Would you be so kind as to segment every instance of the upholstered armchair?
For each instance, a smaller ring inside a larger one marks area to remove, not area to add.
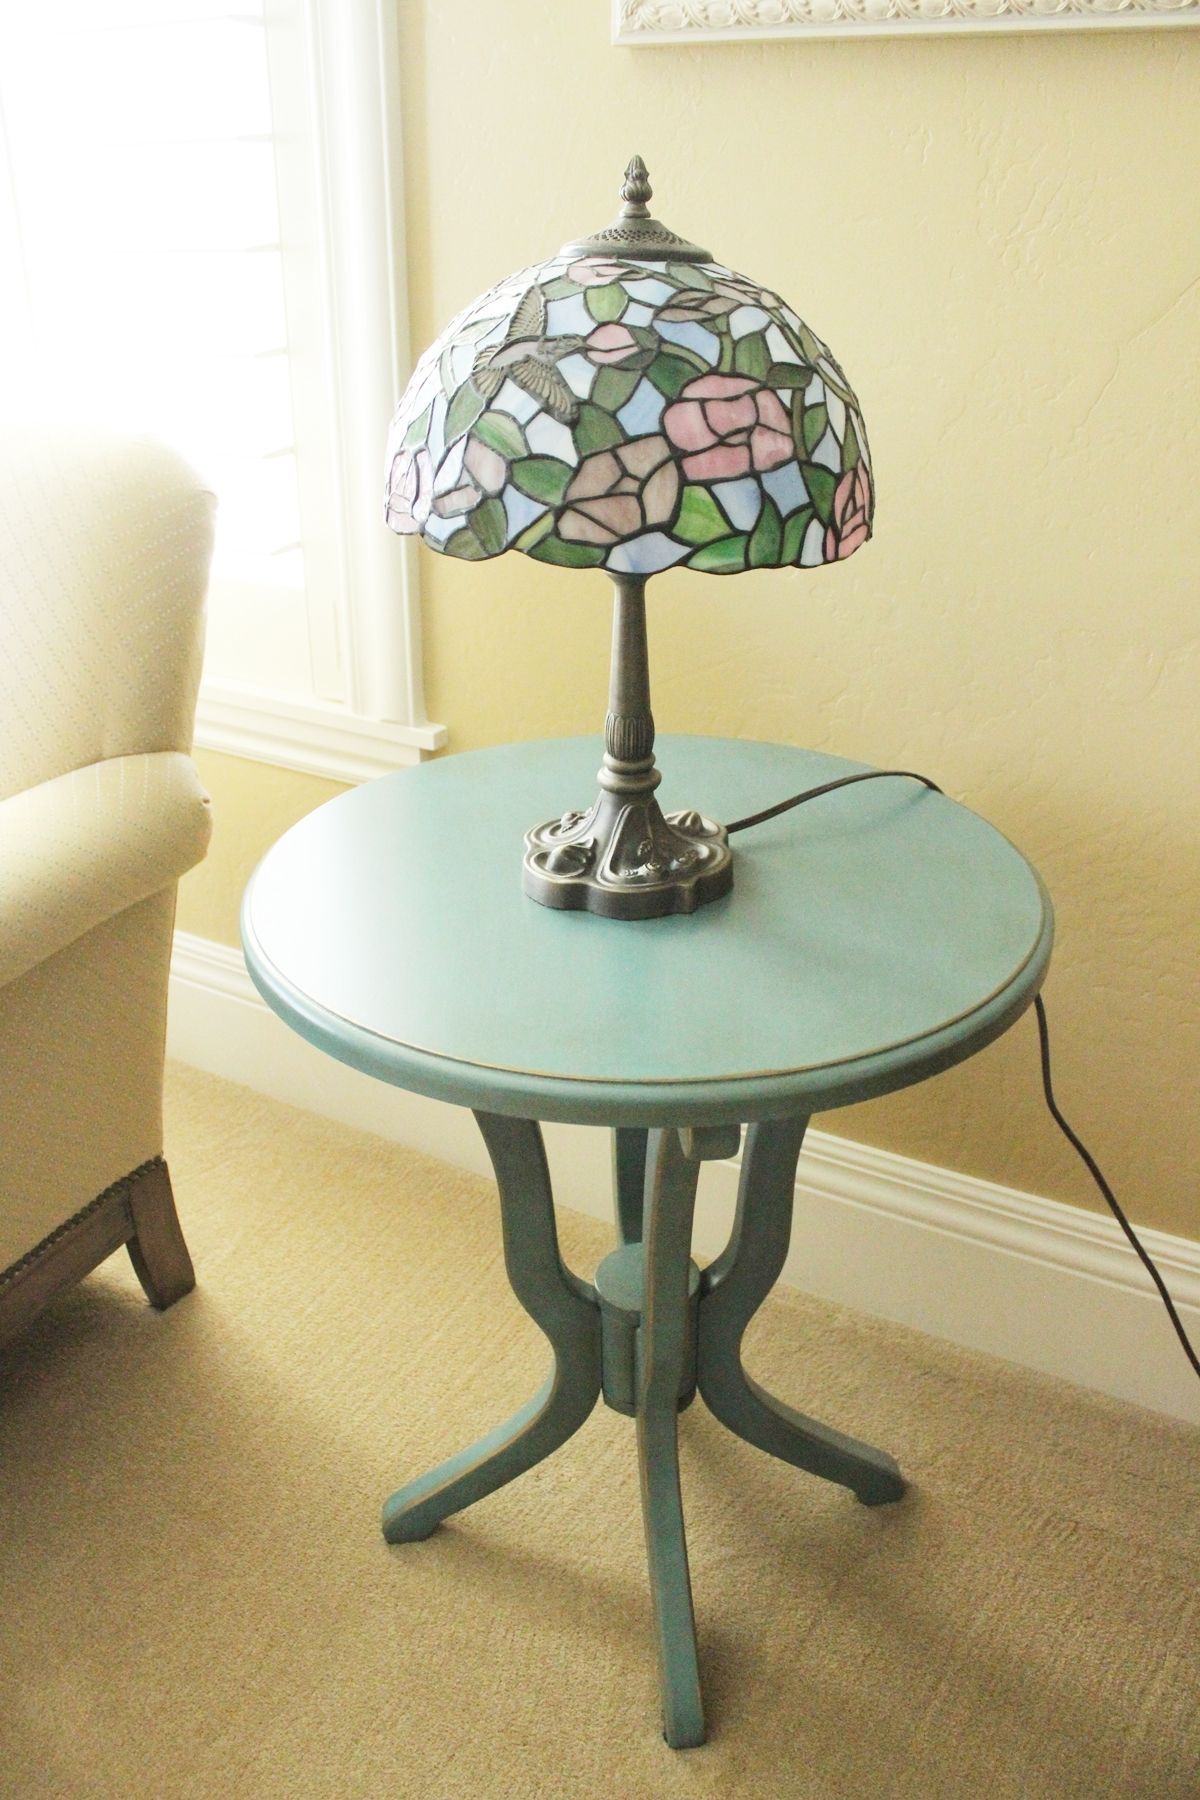
[[[162,1088],[168,972],[178,878],[204,856],[210,833],[209,806],[189,754],[201,657],[203,609],[216,501],[178,456],[150,439],[24,428],[0,430],[0,1342],[21,1328],[56,1290],[78,1279],[124,1243],[150,1301],[165,1308],[195,1285],[163,1155]]]

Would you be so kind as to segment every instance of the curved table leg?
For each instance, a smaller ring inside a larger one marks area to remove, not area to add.
[[[643,1232],[643,1215],[648,1136],[647,1128],[617,1127],[612,1132],[612,1156],[615,1215],[619,1240],[622,1245],[641,1241]]]
[[[539,1393],[507,1421],[474,1444],[392,1495],[383,1508],[383,1536],[393,1544],[427,1537],[444,1518],[491,1493],[552,1453],[582,1425],[594,1406],[601,1388],[600,1313],[590,1288],[564,1267],[559,1253],[549,1174],[538,1123],[476,1112],[476,1118],[492,1159],[499,1187],[506,1266],[515,1295],[549,1338],[555,1356],[552,1371]]]
[[[748,1376],[740,1359],[744,1331],[781,1272],[789,1244],[796,1165],[807,1119],[769,1121],[748,1128],[735,1221],[728,1248],[704,1273],[698,1325],[698,1386],[707,1406],[731,1431],[765,1451],[814,1474],[849,1487],[864,1504],[875,1505],[898,1500],[906,1490],[905,1480],[891,1455],[842,1434],[783,1405]]]
[[[692,1747],[704,1741],[704,1721],[700,1691],[694,1619],[679,1477],[676,1414],[687,1346],[689,1259],[698,1163],[684,1156],[678,1132],[663,1129],[652,1134],[652,1180],[647,1187],[644,1305],[640,1335],[641,1359],[637,1420],[640,1480],[663,1709],[664,1738],[672,1748]]]

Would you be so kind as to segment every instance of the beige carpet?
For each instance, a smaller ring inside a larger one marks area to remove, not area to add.
[[[7,1796],[594,1796],[619,1800],[705,1795],[1085,1800],[1200,1796],[1199,1434],[1150,1415],[792,1294],[774,1298],[756,1326],[749,1361],[763,1380],[800,1406],[897,1452],[916,1489],[902,1506],[874,1511],[730,1438],[697,1404],[682,1419],[684,1485],[711,1742],[698,1752],[670,1753],[660,1739],[631,1422],[602,1408],[560,1454],[418,1545],[387,1548],[376,1523],[385,1494],[510,1411],[542,1378],[543,1345],[503,1284],[495,1200],[487,1183],[188,1071],[172,1072],[167,1145],[201,1287],[166,1316],[146,1309],[122,1255],[51,1309],[0,1364],[0,1793]],[[564,1253],[588,1275],[607,1241],[596,1223],[565,1215]]]

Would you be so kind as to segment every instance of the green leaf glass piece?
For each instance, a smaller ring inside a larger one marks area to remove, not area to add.
[[[485,559],[487,553],[479,540],[471,529],[464,527],[450,536],[441,548],[446,554],[470,561]]]
[[[861,454],[853,416],[848,413],[845,434],[842,446],[842,466],[844,471],[850,470],[858,464]]]
[[[767,385],[777,389],[804,389],[812,377],[812,371],[807,365],[788,363],[772,363],[766,375]]]
[[[497,554],[504,549],[507,532],[507,520],[504,507],[499,497],[492,497],[480,504],[470,516],[470,526],[488,556]]]
[[[510,465],[510,480],[523,494],[552,506],[559,504],[574,471],[570,465],[557,458],[539,455],[522,458]]]
[[[801,321],[796,336],[808,360],[814,364],[819,361],[823,353],[823,347],[805,324]]]
[[[534,559],[562,566],[576,568],[595,567],[603,561],[606,551],[598,546],[567,542],[549,533],[533,546],[529,552]]]
[[[673,353],[660,353],[649,366],[646,372],[649,379],[657,389],[669,399],[674,399],[697,374],[698,366]]]
[[[698,265],[678,264],[668,264],[665,274],[666,279],[681,287],[691,288],[710,293],[714,291],[714,285],[710,277]]]
[[[828,424],[828,409],[822,402],[806,409],[803,416],[802,440],[802,452],[810,456],[824,435]]]
[[[588,311],[599,324],[618,320],[629,305],[629,297],[621,285],[616,282],[602,286],[593,286],[586,289],[585,302]]]
[[[432,407],[432,402],[408,428],[403,441],[403,447],[416,447],[424,443],[427,437]]]
[[[700,548],[688,559],[687,566],[704,572],[719,573],[741,572],[746,568],[747,533],[729,536]]]
[[[828,524],[832,516],[833,502],[837,479],[833,472],[819,464],[809,463],[802,465],[801,473],[817,514],[823,524]]]
[[[517,550],[529,553],[537,543],[551,531],[554,522],[553,515],[547,512],[533,522],[515,539],[512,547]]]
[[[771,365],[771,358],[765,337],[760,331],[747,335],[736,341],[734,352],[734,371],[761,381],[765,378]]]
[[[445,425],[445,439],[447,446],[457,440],[476,420],[484,410],[485,402],[468,379],[455,393],[447,410]]]
[[[749,541],[747,549],[747,560],[750,567],[772,567],[778,565],[782,541],[782,522],[778,508],[770,496],[764,494],[762,509]]]
[[[616,412],[628,401],[641,378],[640,371],[623,369],[609,366],[601,369],[592,385],[591,400],[605,411]]]
[[[544,285],[541,291],[547,300],[568,298],[578,293],[580,289],[578,284],[565,275],[560,275],[550,282]]]
[[[779,561],[782,566],[794,565],[798,560],[805,537],[814,516],[813,508],[809,505],[788,518],[784,525]]]
[[[590,401],[580,401],[578,417],[573,428],[574,441],[582,456],[608,448],[623,441],[624,435],[619,425],[611,414]]]
[[[790,405],[792,436],[797,449],[797,455],[802,461],[806,453],[804,445],[803,424],[805,407],[803,390],[796,388],[792,393]]]
[[[689,346],[671,343],[669,354],[677,360],[689,364],[696,374],[707,374],[711,372],[712,365],[706,357]]]
[[[684,542],[699,546],[709,543],[728,534],[730,526],[709,490],[701,486],[688,485],[683,491],[678,518],[672,533]]]
[[[509,414],[498,411],[487,411],[474,423],[473,434],[489,447],[510,460],[525,456],[528,448],[523,432],[517,422]]]

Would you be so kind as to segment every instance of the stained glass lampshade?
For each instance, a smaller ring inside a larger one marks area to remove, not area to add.
[[[858,401],[829,349],[776,293],[724,266],[650,217],[646,166],[636,157],[627,168],[615,223],[500,282],[457,316],[419,360],[393,421],[387,458],[387,522],[443,554],[478,563],[512,549],[566,569],[606,569],[616,589],[610,696],[599,794],[592,805],[531,829],[525,839],[524,890],[540,903],[631,919],[691,910],[732,886],[732,855],[723,827],[694,810],[664,815],[657,804],[643,596],[648,576],[674,566],[720,575],[844,560],[870,537],[873,504],[869,454]]]

